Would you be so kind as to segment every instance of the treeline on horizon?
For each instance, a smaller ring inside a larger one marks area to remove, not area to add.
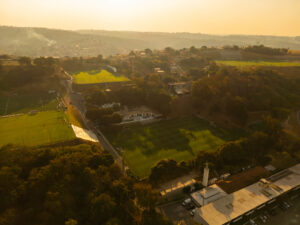
[[[90,30],[73,31],[39,28],[30,28],[10,27],[0,26],[0,49],[5,53],[15,55],[23,55],[35,57],[40,56],[57,56],[61,57],[68,56],[96,56],[100,54],[107,56],[117,54],[127,53],[134,49],[143,49],[147,48],[156,49],[163,49],[168,46],[176,49],[185,48],[192,46],[198,47],[205,46],[213,46],[217,47],[235,45],[241,46],[254,45],[258,43],[271,47],[278,48],[300,49],[300,37],[294,37],[261,36],[237,35],[229,35],[225,36],[215,35],[199,34],[181,33],[125,32]]]

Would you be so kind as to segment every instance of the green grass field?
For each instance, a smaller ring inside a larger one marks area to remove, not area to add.
[[[103,83],[120,82],[129,81],[129,79],[123,76],[118,76],[111,73],[105,70],[100,70],[102,71],[98,71],[82,72],[78,73],[73,75],[74,79],[74,82],[77,84],[84,84]]]
[[[10,117],[4,117],[0,118],[0,147],[7,144],[11,144],[33,146],[46,144],[53,143],[61,141],[74,139],[75,135],[71,127],[69,127],[65,113],[61,112],[53,111],[48,111],[46,112],[41,112],[34,115],[26,115]]]
[[[122,149],[124,158],[129,167],[135,174],[141,178],[147,177],[150,173],[152,167],[156,165],[161,159],[173,159],[179,162],[185,160],[193,159],[199,151],[214,151],[227,140],[233,139],[233,136],[228,132],[222,129],[213,127],[206,121],[193,117],[176,119],[158,122],[153,124],[143,126],[139,125],[123,129],[121,132],[108,134],[106,135],[113,145]]]
[[[229,66],[242,67],[259,66],[272,67],[300,67],[300,62],[282,62],[264,61],[216,61],[216,63],[225,65]]]
[[[58,104],[56,97],[56,94],[40,93],[34,93],[36,94],[27,95],[5,96],[0,96],[0,116],[4,115],[21,113],[25,113],[33,110],[46,111],[51,110],[55,110]]]

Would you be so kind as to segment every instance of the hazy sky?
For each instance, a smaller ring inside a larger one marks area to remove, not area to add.
[[[26,26],[37,27],[44,27],[68,29],[95,29],[118,30],[151,31],[180,32],[197,32],[213,34],[259,34],[282,35],[300,35],[300,0],[0,0],[0,25]]]

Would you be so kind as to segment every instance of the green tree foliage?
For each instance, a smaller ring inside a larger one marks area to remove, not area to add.
[[[244,51],[248,52],[252,52],[257,53],[268,55],[286,55],[288,53],[288,49],[282,48],[273,48],[267,47],[263,45],[255,45],[253,46],[249,46],[244,49]]]
[[[97,225],[101,224],[114,225],[133,225],[144,224],[143,210],[135,204],[135,199],[138,198],[142,205],[152,208],[156,200],[156,192],[153,191],[150,186],[134,185],[134,181],[124,177],[117,165],[115,165],[111,156],[103,152],[100,148],[95,145],[89,144],[79,144],[79,145],[60,147],[48,147],[30,148],[9,146],[1,147],[0,152],[0,224],[19,225],[37,225],[41,224],[46,225],[74,225],[78,224],[87,225]],[[155,218],[155,224],[166,224],[164,218],[159,215],[154,211],[151,211],[151,215]]]
[[[288,79],[280,75],[273,71],[262,69],[250,69],[246,71],[242,71],[235,68],[222,67],[218,69],[218,71],[209,77],[203,77],[192,84],[192,94],[195,106],[200,110],[206,110],[209,112],[214,113],[218,112],[226,115],[236,124],[243,126],[246,124],[249,112],[262,111],[267,111],[271,114],[282,120],[286,118],[288,111],[297,108],[299,105],[300,93],[300,85],[299,80]]]
[[[153,188],[149,185],[141,183],[136,183],[138,184],[135,184],[134,188],[138,201],[139,205],[144,208],[149,209],[154,209],[156,203],[158,199],[158,192],[152,189]]]
[[[10,90],[12,89],[21,87],[29,84],[33,87],[34,85],[38,86],[47,79],[47,83],[57,82],[57,81],[54,75],[56,70],[55,69],[55,64],[42,64],[42,65],[38,63],[37,65],[26,64],[23,64],[19,66],[3,70],[0,77],[1,81],[0,83],[0,87],[4,90]],[[25,57],[26,59],[27,61],[27,57]]]
[[[162,182],[173,179],[174,178],[184,174],[189,171],[189,167],[187,166],[185,162],[180,163],[180,164],[175,161],[176,160],[162,160],[161,161],[157,163],[157,165],[152,168],[151,171],[149,178],[149,179],[153,184],[157,184],[158,182]]]
[[[98,124],[105,125],[120,123],[122,121],[122,117],[119,113],[113,112],[113,109],[109,108],[105,109],[99,108],[89,108],[86,113],[86,117],[90,120]]]
[[[236,97],[229,97],[226,103],[226,108],[227,112],[235,118],[236,118],[239,124],[244,125],[247,121],[248,114],[247,111],[247,100],[239,96],[234,96]]]
[[[154,209],[149,209],[151,210],[145,210],[142,215],[142,220],[141,225],[172,225],[172,223],[165,218],[160,214],[157,214]]]

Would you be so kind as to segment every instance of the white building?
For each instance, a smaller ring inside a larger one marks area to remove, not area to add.
[[[191,196],[198,207],[201,207],[217,200],[227,195],[220,187],[215,184],[209,186],[191,194]]]
[[[275,201],[276,198],[292,190],[300,190],[300,163],[290,168],[282,171],[266,179],[262,179],[258,182],[230,194],[211,202],[196,210],[194,218],[196,222],[208,225],[222,225],[237,221],[248,215],[252,214],[255,210],[260,209]]]

